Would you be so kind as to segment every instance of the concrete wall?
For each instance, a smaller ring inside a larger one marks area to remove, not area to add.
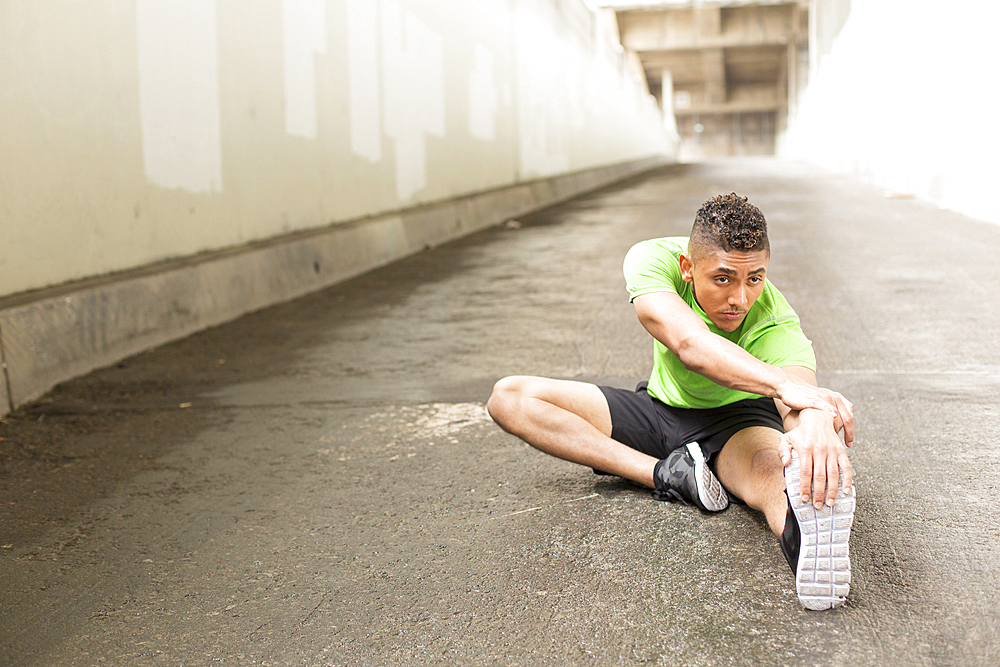
[[[5,0],[0,7],[0,153],[3,157],[0,184],[0,297],[25,291],[457,197],[562,174],[674,151],[655,104],[601,29],[600,19],[579,0],[106,0]]]
[[[580,0],[110,0],[102,2],[7,0],[0,5],[0,145],[3,173],[0,182],[0,414],[38,397],[60,381],[259,308],[305,294],[433,245],[655,167],[676,157],[676,133],[669,131],[639,72],[631,68],[613,34],[613,17],[593,12]]]
[[[781,149],[783,155],[809,160],[835,170],[861,175],[893,192],[921,196],[968,215],[1000,224],[1000,207],[994,193],[1000,174],[1000,123],[996,122],[1000,105],[1000,79],[996,71],[1000,58],[1000,42],[994,33],[1000,19],[1000,5],[979,0],[958,0],[945,4],[923,0],[812,0],[810,10],[812,60],[808,85],[800,100]]]

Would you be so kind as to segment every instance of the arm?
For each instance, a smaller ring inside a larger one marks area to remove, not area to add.
[[[845,446],[837,435],[841,425],[838,417],[814,409],[792,410],[776,398],[776,405],[782,417],[786,431],[779,444],[779,455],[786,466],[790,463],[792,449],[798,452],[801,475],[801,491],[803,502],[808,502],[811,489],[813,502],[819,509],[824,501],[831,507],[834,503],[839,479],[842,474],[844,491],[849,494],[853,479],[853,470],[847,455]],[[789,367],[781,370],[815,386],[816,382],[815,374],[809,369],[798,367]],[[848,432],[845,427],[845,441]]]
[[[785,405],[795,409],[814,409],[836,415],[843,426],[850,442],[853,438],[852,406],[838,393],[819,388],[794,374],[760,361],[738,346],[711,332],[701,318],[677,295],[669,292],[657,292],[636,297],[633,302],[640,321],[650,334],[675,354],[686,368],[728,388],[780,399]]]

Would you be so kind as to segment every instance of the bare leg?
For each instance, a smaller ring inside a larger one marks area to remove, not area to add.
[[[605,396],[595,384],[522,376],[503,378],[495,386],[487,405],[491,417],[505,430],[519,437],[533,447],[556,457],[626,478],[648,487],[654,487],[653,470],[657,460],[610,438],[612,428],[610,412]]]
[[[787,509],[787,501],[785,491],[784,468],[777,451],[781,436],[781,432],[765,427],[750,427],[740,431],[730,438],[717,457],[716,470],[719,479],[729,492],[733,493],[751,507],[764,513],[771,529],[776,535],[780,535],[784,527]]]

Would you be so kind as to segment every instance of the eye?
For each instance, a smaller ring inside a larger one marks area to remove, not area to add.
[[[762,283],[764,279],[760,276],[751,276],[750,278],[750,282],[755,285]]]
[[[728,276],[723,275],[721,276],[717,276],[715,280],[720,285],[726,284],[730,281],[729,280]]]

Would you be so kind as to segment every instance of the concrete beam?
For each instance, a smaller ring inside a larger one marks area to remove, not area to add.
[[[754,81],[775,81],[780,67],[779,63],[786,55],[788,46],[773,46],[733,49],[708,49],[671,52],[651,52],[640,54],[647,76],[653,75],[658,76],[661,69],[671,69],[678,84],[701,82],[705,73],[704,51],[723,52],[726,69],[727,82]]]
[[[737,36],[718,36],[698,40],[666,42],[654,41],[643,43],[634,43],[626,44],[626,47],[641,54],[661,52],[665,53],[689,51],[705,48],[749,48],[775,46],[784,46],[793,40],[786,36],[741,37]]]
[[[7,382],[0,382],[0,415],[42,395],[54,385],[151,348],[239,317],[243,314],[313,292],[424,249],[665,164],[664,158],[658,156],[539,180],[386,215],[352,221],[244,247],[0,300],[0,346]]]
[[[779,6],[723,7],[711,7],[703,6],[640,11],[619,13],[619,24],[623,46],[640,52],[673,49],[710,48],[783,44],[794,40],[800,28],[801,20],[798,5],[787,3]]]
[[[722,24],[722,8],[719,6],[696,6],[694,9],[694,19],[696,35],[696,39],[709,38],[717,37],[721,34]]]
[[[747,101],[729,102],[721,104],[695,104],[685,109],[675,109],[676,117],[687,116],[693,116],[722,115],[740,113],[746,113],[778,111],[781,107],[779,101]]]

